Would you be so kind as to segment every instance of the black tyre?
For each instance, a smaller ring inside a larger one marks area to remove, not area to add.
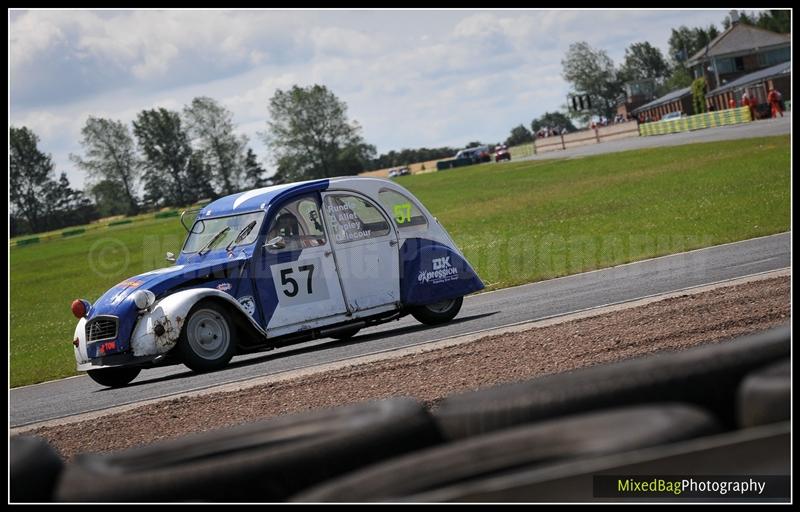
[[[11,502],[47,502],[52,501],[56,484],[64,465],[57,451],[42,437],[25,435],[18,435],[9,438],[9,493]]]
[[[328,409],[317,409],[303,413],[280,416],[268,420],[165,440],[119,452],[78,454],[65,469],[58,483],[57,500],[70,502],[234,501],[261,502],[282,501],[310,486],[399,455],[423,449],[442,441],[432,419],[422,405],[409,398],[393,398]],[[119,479],[120,485],[97,485],[108,480],[110,474]]]
[[[355,336],[361,329],[361,327],[357,327],[344,331],[345,330],[335,333],[331,334],[328,336],[337,340],[347,340]]]
[[[234,354],[236,349],[234,341],[235,327],[226,309],[221,305],[213,301],[200,301],[193,307],[186,319],[177,344],[177,349],[185,366],[196,372],[206,372],[218,370],[226,366]]]
[[[758,426],[790,419],[791,400],[791,389],[790,362],[788,358],[782,361],[762,368],[751,373],[742,381],[737,394],[737,413],[739,426],[743,428]]]
[[[119,367],[117,368],[107,368],[87,371],[90,378],[101,385],[114,388],[126,386],[137,377],[142,368],[130,367]]]
[[[446,439],[460,439],[536,421],[609,407],[618,407],[635,404],[670,401],[691,403],[707,409],[717,416],[725,426],[731,428],[736,425],[736,398],[738,386],[744,377],[767,364],[782,361],[790,355],[790,331],[788,326],[720,343],[709,344],[673,353],[664,353],[614,363],[583,368],[574,371],[548,375],[529,380],[446,397],[433,412]]]
[[[531,467],[555,461],[617,453],[689,439],[718,432],[720,428],[714,417],[705,410],[686,404],[668,403],[649,406],[619,408],[569,416],[507,429],[477,437],[438,445],[387,460],[327,481],[294,497],[291,501],[306,502],[345,502],[399,501],[410,495],[496,475],[522,467]]]
[[[414,307],[411,311],[412,315],[420,322],[427,325],[437,325],[449,322],[458,314],[463,302],[463,296],[455,299],[451,299],[428,305]]]

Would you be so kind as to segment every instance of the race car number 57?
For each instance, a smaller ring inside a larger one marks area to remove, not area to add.
[[[295,297],[299,291],[299,287],[297,281],[290,275],[294,273],[294,268],[287,268],[280,271],[281,283],[284,287],[282,292],[289,297]],[[298,271],[307,273],[306,288],[308,294],[313,294],[312,279],[315,266],[312,263],[307,265],[298,266]]]
[[[320,258],[311,258],[284,264],[272,265],[271,271],[275,288],[279,301],[286,306],[298,305],[328,299],[329,297],[324,268]]]

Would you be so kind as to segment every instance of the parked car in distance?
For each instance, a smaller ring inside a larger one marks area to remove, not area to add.
[[[466,148],[458,151],[455,157],[456,160],[463,159],[470,159],[473,163],[490,162],[491,160],[491,155],[488,146],[484,145],[471,148]]]
[[[91,378],[103,386],[118,387],[129,384],[145,368],[182,363],[198,373],[224,368],[234,355],[277,348],[318,338],[348,339],[365,327],[411,315],[424,324],[433,325],[450,322],[460,310],[464,296],[485,287],[439,221],[406,189],[387,179],[346,177],[277,185],[230,195],[211,202],[197,212],[178,258],[167,252],[167,259],[175,264],[125,279],[114,286],[92,304],[84,298],[73,301],[70,309],[78,321],[72,342],[78,371],[86,371]]]
[[[410,175],[411,173],[408,167],[400,167],[396,168],[390,169],[388,177],[392,178],[400,176]]]
[[[504,160],[511,161],[511,156],[506,145],[504,144],[496,147],[495,150],[495,162],[500,162],[498,161]]]
[[[674,112],[672,112],[668,113],[661,117],[660,121],[666,121],[671,120],[678,119],[682,117],[682,112],[678,111]]]

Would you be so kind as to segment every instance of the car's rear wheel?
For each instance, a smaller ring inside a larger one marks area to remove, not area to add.
[[[224,307],[214,301],[202,301],[194,306],[188,315],[177,344],[177,349],[185,365],[196,372],[205,372],[217,370],[226,366],[236,351],[233,339],[235,328],[229,314]]]
[[[463,302],[463,296],[455,299],[451,299],[428,305],[414,307],[411,311],[412,315],[420,322],[427,325],[439,325],[451,321],[459,312]]]
[[[88,370],[87,373],[92,380],[103,386],[114,388],[126,386],[137,377],[142,368],[130,367],[117,367],[115,368],[107,368],[92,370]]]

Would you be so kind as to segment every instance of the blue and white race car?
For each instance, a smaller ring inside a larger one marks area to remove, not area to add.
[[[406,189],[389,180],[366,178],[336,178],[273,186],[231,195],[212,202],[199,211],[175,264],[123,280],[92,304],[81,298],[71,304],[78,321],[73,340],[78,371],[86,371],[100,385],[115,387],[128,385],[145,368],[181,362],[198,373],[223,368],[235,354],[263,350],[323,337],[350,338],[363,328],[411,314],[419,321],[431,325],[448,322],[458,314],[464,296],[485,287],[442,226]]]

